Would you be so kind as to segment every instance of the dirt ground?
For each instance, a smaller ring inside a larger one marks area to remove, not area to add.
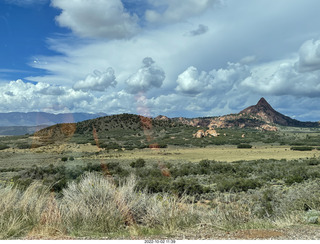
[[[183,231],[180,231],[166,235],[156,236],[150,236],[146,237],[140,236],[124,237],[124,239],[139,240],[320,240],[320,225],[310,225],[306,226],[295,226],[286,228],[276,229],[254,229],[244,230],[226,231],[214,229],[209,226],[200,226],[197,228],[188,229]],[[38,240],[42,239],[47,240],[94,240],[92,239],[101,240],[111,240],[107,237],[99,237],[101,238],[92,237],[76,238],[69,236],[63,236],[59,235],[57,236],[29,236],[23,239],[28,240]]]
[[[295,226],[287,228],[277,229],[270,229],[260,230],[256,229],[246,230],[228,231],[216,230],[212,230],[212,228],[200,227],[199,228],[197,233],[191,230],[186,233],[177,233],[176,239],[195,239],[199,240],[203,239],[218,240],[320,240],[320,225],[309,225],[307,226]]]

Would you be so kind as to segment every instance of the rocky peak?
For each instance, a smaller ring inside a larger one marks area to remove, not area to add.
[[[262,97],[255,106],[255,107],[259,109],[259,108],[265,110],[269,110],[274,111],[274,110],[268,102]]]
[[[255,114],[263,112],[263,113],[272,114],[276,113],[276,112],[266,100],[262,97],[258,102],[257,104],[249,107],[241,111],[240,114]]]
[[[262,97],[261,99],[260,97],[260,99],[256,105],[257,106],[270,106],[270,104],[265,100],[266,99]]]
[[[168,117],[163,115],[160,115],[156,117],[155,120],[169,121],[169,118]]]
[[[262,97],[258,102],[257,104],[249,107],[241,111],[240,114],[244,114],[256,117],[267,123],[272,123],[286,126],[291,125],[295,125],[297,121],[286,116],[280,113],[273,109],[269,103]]]

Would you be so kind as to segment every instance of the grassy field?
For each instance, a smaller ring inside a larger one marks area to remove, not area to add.
[[[260,132],[240,130],[221,130],[229,135],[217,138],[191,138],[189,131],[185,131],[181,138],[177,130],[174,140],[169,135],[161,138],[167,148],[121,149],[100,148],[94,143],[87,143],[81,137],[81,144],[71,140],[60,143],[42,145],[38,138],[30,136],[10,137],[0,137],[3,146],[0,151],[0,239],[21,238],[45,238],[54,239],[83,238],[136,239],[175,237],[177,232],[195,229],[201,233],[193,233],[194,240],[204,235],[203,228],[209,233],[256,229],[276,229],[293,226],[318,225],[320,221],[320,135],[318,129],[282,128],[279,132],[264,134]],[[293,146],[314,148],[308,151],[290,150]],[[237,148],[238,143],[250,143],[252,148]],[[189,143],[183,146],[183,140]],[[240,138],[244,132],[246,137]],[[139,141],[138,136],[133,139]]]
[[[203,148],[194,148],[172,147],[164,149],[147,149],[131,151],[117,152],[113,154],[125,159],[131,159],[129,160],[140,158],[169,161],[172,160],[198,162],[205,159],[212,160],[230,162],[242,160],[272,159],[276,159],[278,160],[285,159],[289,160],[294,159],[318,157],[320,156],[320,151],[316,150],[308,151],[292,151],[289,146],[282,146],[258,145],[250,149],[238,149],[234,146],[222,145],[224,146],[214,146]],[[102,152],[100,158],[105,159],[110,157],[104,157]]]
[[[320,151],[315,149],[311,151],[296,151],[290,150],[290,146],[285,146],[265,144],[255,145],[250,149],[239,149],[233,145],[209,146],[205,148],[170,146],[164,149],[152,149],[148,148],[144,149],[124,150],[111,150],[99,149],[96,145],[84,144],[79,145],[72,143],[68,144],[46,146],[33,149],[13,149],[11,148],[0,151],[1,156],[0,161],[0,169],[7,168],[27,168],[34,165],[43,166],[51,164],[57,165],[61,163],[61,158],[65,156],[68,157],[74,157],[74,164],[84,164],[89,160],[96,160],[98,164],[101,160],[105,161],[112,160],[124,160],[131,161],[142,157],[146,160],[159,161],[169,161],[198,162],[205,159],[218,161],[231,162],[243,160],[272,159],[280,160],[285,159],[289,160],[294,159],[299,159],[316,158],[320,157]]]

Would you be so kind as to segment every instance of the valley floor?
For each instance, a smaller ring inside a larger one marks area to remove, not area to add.
[[[273,159],[279,160],[283,159],[287,159],[287,160],[304,158],[319,157],[320,155],[320,150],[306,151],[294,151],[290,150],[290,146],[281,146],[257,145],[250,149],[239,149],[234,146],[229,146],[225,145],[223,146],[214,146],[203,148],[193,148],[171,147],[164,149],[154,149],[152,150],[148,149],[129,151],[120,152],[121,158],[126,159],[134,159],[139,157],[160,160],[179,160],[197,162],[205,159],[218,161],[231,162],[243,160]]]
[[[304,151],[294,151],[287,145],[255,143],[251,149],[238,149],[236,145],[208,146],[204,148],[170,146],[160,149],[111,150],[101,149],[94,145],[66,143],[61,145],[52,145],[29,149],[5,149],[0,152],[0,190],[1,194],[0,207],[4,206],[0,221],[0,239],[104,239],[146,239],[157,240],[161,239],[222,240],[258,239],[283,240],[320,240],[320,234],[320,183],[320,150]],[[127,226],[128,209],[134,214],[139,227]],[[44,186],[49,187],[56,183],[57,195],[53,195],[51,189],[42,194],[38,190]],[[118,223],[113,227],[114,217],[108,222],[104,221],[118,210]],[[108,166],[112,177],[107,178],[103,166]],[[135,185],[130,183],[130,173],[135,175]],[[125,185],[121,185],[121,180],[129,180]],[[166,218],[169,213],[173,215],[170,220]],[[113,232],[119,227],[123,232]],[[41,185],[33,185],[31,179]],[[168,178],[165,174],[166,170],[170,171]],[[146,186],[151,192],[144,192]],[[14,185],[22,186],[15,190]],[[95,211],[101,207],[106,210]],[[102,225],[104,229],[96,232]],[[95,204],[91,206],[93,200],[97,200]],[[124,198],[127,204],[122,205]]]

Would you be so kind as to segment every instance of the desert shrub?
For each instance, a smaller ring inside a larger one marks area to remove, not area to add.
[[[319,165],[320,163],[320,159],[312,158],[313,159],[309,159],[307,162],[308,165]]]
[[[304,179],[304,177],[298,174],[293,174],[295,175],[290,175],[285,178],[285,183],[289,185],[293,184],[294,183],[301,183]]]
[[[172,179],[166,177],[160,176],[158,177],[151,177],[139,179],[137,183],[136,188],[138,191],[142,191],[145,190],[149,193],[158,193],[169,192],[172,187],[171,182],[172,184]]]
[[[147,148],[150,147],[146,144],[140,144],[136,146],[138,147],[136,148],[141,149]]]
[[[299,217],[308,215],[306,211],[313,210],[320,210],[320,185],[319,179],[316,180],[310,180],[299,183],[293,183],[290,187],[284,186],[266,186],[258,190],[254,190],[251,194],[246,196],[248,201],[253,202],[254,206],[252,209],[253,213],[260,218],[268,217],[270,219],[278,219],[287,218],[291,215],[293,217],[295,222],[292,224],[296,224],[299,218],[301,222],[304,220]]]
[[[67,188],[63,190],[62,208],[62,212],[69,227],[69,231],[74,233],[79,233],[83,231],[106,232],[114,231],[124,225],[124,221],[119,210],[115,199],[116,195],[116,189],[111,182],[95,173],[88,173],[77,183],[73,182],[69,184]]]
[[[180,196],[187,194],[185,195],[200,195],[209,192],[209,189],[199,184],[198,180],[194,178],[178,177],[180,178],[178,178],[172,182],[171,191],[178,194]]]
[[[162,175],[161,170],[157,167],[150,167],[152,168],[146,167],[142,167],[144,168],[138,168],[140,169],[135,172],[135,175],[141,178],[158,177],[162,177]]]
[[[224,178],[218,181],[217,184],[217,190],[221,192],[230,192],[228,191],[235,192],[248,191],[249,189],[253,189],[261,187],[263,185],[261,181],[257,179],[251,179],[237,178],[239,179],[231,178],[232,179],[228,178],[224,177]]]
[[[259,215],[257,216],[262,218],[265,217],[269,217],[273,215],[275,210],[275,205],[279,203],[277,202],[281,199],[276,199],[275,196],[276,194],[275,189],[271,188],[269,188],[261,190],[260,204],[258,209],[257,207],[256,214]]]
[[[247,149],[252,148],[252,145],[248,144],[245,144],[241,143],[243,144],[239,144],[238,143],[237,148],[242,148],[246,149],[247,147]]]
[[[111,163],[107,163],[106,165],[109,172],[112,176],[116,176],[122,178],[129,176],[130,172],[125,169],[121,167],[119,163],[115,162],[109,162]],[[102,169],[104,170],[105,167],[104,167],[102,163]]]
[[[3,149],[11,148],[9,146],[4,144],[0,144],[0,150],[5,150]]]
[[[284,178],[284,182],[289,185],[293,184],[294,183],[301,183],[301,182],[310,178],[312,177],[306,168],[307,167],[299,166],[298,167],[294,167],[288,171],[285,173],[287,173]]]
[[[69,156],[69,161],[74,161],[74,157],[72,155],[70,158]]]
[[[62,161],[64,162],[68,160],[68,157],[62,157],[61,160]]]
[[[30,149],[31,147],[31,145],[26,143],[20,143],[22,144],[18,144],[17,147],[20,149]]]
[[[295,147],[291,147],[290,150],[305,151],[311,151],[315,148],[312,147],[304,146],[293,146]]]
[[[221,174],[232,174],[236,173],[236,166],[233,165],[229,163],[218,162],[216,163],[211,164],[210,168],[211,172],[213,172]]]
[[[145,161],[144,159],[141,158],[137,159],[137,160],[130,163],[130,166],[133,168],[140,168],[144,167],[146,162]]]
[[[120,150],[122,148],[121,145],[117,144],[119,143],[113,142],[109,142],[111,143],[99,143],[100,148],[111,149],[116,149]]]
[[[215,161],[206,160],[202,160],[199,162],[199,166],[205,168],[209,168],[211,164],[215,162]]]
[[[82,168],[84,169],[82,170],[91,172],[94,171],[101,171],[101,165],[99,164],[86,163],[88,164]]]
[[[170,168],[171,175],[175,178],[178,177],[186,176],[191,175],[196,175],[201,174],[201,170],[199,166],[199,164],[191,163],[182,163],[184,164],[173,166],[175,167]]]
[[[68,181],[65,177],[63,177],[57,181],[56,182],[52,184],[52,182],[51,181],[45,182],[44,180],[44,184],[48,183],[46,184],[48,185],[52,185],[51,188],[51,190],[57,193],[60,193],[63,189],[67,187]]]
[[[188,226],[197,219],[194,213],[191,212],[188,206],[182,208],[180,207],[184,202],[183,198],[178,198],[166,195],[148,194],[143,191],[136,192],[136,182],[134,177],[132,176],[123,181],[116,187],[111,180],[96,173],[86,173],[78,183],[70,183],[67,188],[63,190],[63,197],[61,200],[61,212],[65,223],[69,232],[79,235],[89,232],[100,233],[104,235],[107,233],[123,230],[128,226],[137,224],[149,227],[159,227],[165,230],[170,230],[179,229],[184,226]]]

